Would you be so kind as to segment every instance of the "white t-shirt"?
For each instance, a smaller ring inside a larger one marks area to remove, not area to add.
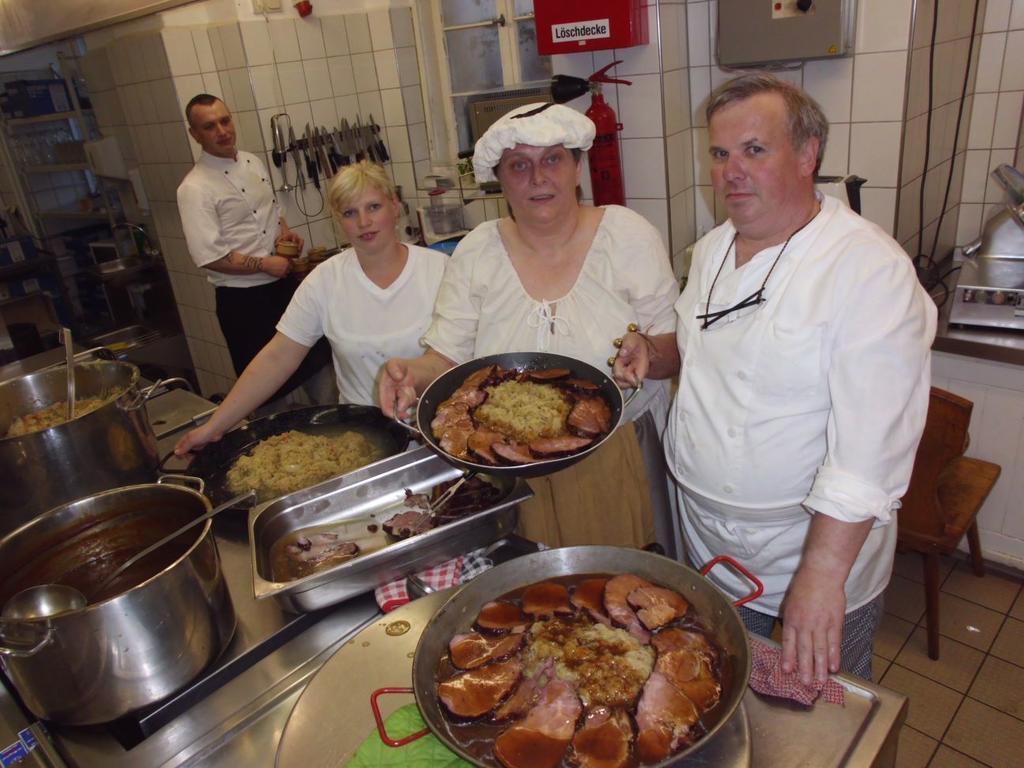
[[[821,212],[790,240],[767,283],[764,303],[730,314],[702,332],[697,315],[706,313],[711,285],[710,313],[729,308],[758,290],[783,245],[764,249],[738,271],[735,267],[734,228],[729,221],[707,234],[696,246],[688,285],[676,305],[682,369],[665,439],[669,469],[684,491],[684,529],[691,556],[698,565],[719,554],[733,554],[765,583],[765,594],[750,607],[775,615],[798,564],[812,513],[823,513],[845,522],[876,521],[846,583],[848,611],[866,604],[885,588],[891,571],[896,534],[894,512],[907,488],[929,401],[930,348],[936,329],[936,307],[918,281],[909,257],[890,236],[834,198],[823,197]],[[749,586],[725,569],[715,569],[711,577],[733,597],[746,595]]]
[[[634,322],[648,334],[671,333],[675,325],[674,303],[679,289],[658,231],[640,215],[622,206],[607,206],[574,286],[561,298],[554,302],[536,301],[526,292],[504,246],[496,220],[482,223],[460,242],[450,261],[437,299],[434,321],[423,342],[458,364],[477,357],[503,353],[540,351],[569,356],[585,361],[601,371],[610,372],[607,362],[617,351],[612,342],[626,333],[628,324]],[[628,411],[627,418],[634,418],[657,399],[668,403],[666,383],[650,381]]]
[[[190,253],[197,266],[202,267],[235,251],[260,258],[274,253],[282,213],[275,196],[270,177],[264,165],[255,155],[239,150],[235,159],[219,158],[204,152],[177,189],[178,206],[183,228]],[[216,286],[249,287],[273,282],[276,278],[268,274],[230,275],[206,269],[207,279]]]
[[[408,258],[403,271],[391,285],[382,289],[366,276],[353,249],[348,249],[317,266],[301,283],[278,324],[277,330],[300,345],[311,346],[322,336],[328,337],[332,350],[340,402],[370,405],[376,405],[376,379],[384,362],[393,357],[417,357],[425,351],[419,341],[430,324],[432,311],[447,259],[442,252],[408,244]]]

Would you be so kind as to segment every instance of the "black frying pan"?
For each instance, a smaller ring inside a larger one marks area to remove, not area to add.
[[[348,404],[306,407],[277,413],[254,420],[225,434],[219,441],[210,443],[194,454],[191,462],[184,473],[202,479],[206,486],[204,492],[216,506],[236,495],[227,485],[227,473],[237,459],[253,448],[259,441],[292,430],[310,434],[329,433],[343,427],[353,427],[378,435],[386,449],[386,456],[396,455],[407,448],[410,440],[408,431],[394,421],[385,417],[377,407]],[[161,472],[164,464],[172,454],[161,461]]]
[[[415,425],[420,439],[451,464],[470,472],[480,472],[497,476],[536,477],[551,474],[576,463],[600,447],[620,424],[625,407],[638,390],[625,400],[621,391],[611,377],[585,362],[567,356],[537,352],[520,352],[493,355],[471,360],[448,370],[428,385],[418,400],[415,418]],[[579,452],[565,457],[540,460],[529,464],[496,466],[459,459],[450,455],[441,448],[430,427],[438,406],[452,395],[473,372],[492,365],[498,365],[505,369],[524,370],[567,368],[572,372],[572,377],[586,380],[599,385],[601,394],[609,405],[612,413],[611,430]]]

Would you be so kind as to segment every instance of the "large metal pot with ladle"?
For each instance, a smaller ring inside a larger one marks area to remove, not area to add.
[[[112,572],[134,554],[193,519],[212,510],[210,503],[199,491],[160,482],[113,489],[53,509],[0,539],[0,606],[26,588],[41,584],[67,584],[86,595],[88,606],[45,619],[0,621],[0,650],[7,674],[29,709],[35,716],[73,726],[104,723],[164,698],[185,685],[226,648],[235,630],[236,620],[209,520],[144,558],[118,578],[101,587]]]
[[[0,536],[11,531],[40,514],[61,504],[109,488],[151,481],[156,477],[159,458],[156,439],[147,419],[145,402],[155,388],[141,389],[139,368],[131,364],[118,361],[99,361],[74,365],[76,401],[95,398],[104,401],[98,408],[52,427],[15,437],[5,437],[13,422],[19,418],[67,399],[67,376],[65,367],[56,367],[0,383]]]

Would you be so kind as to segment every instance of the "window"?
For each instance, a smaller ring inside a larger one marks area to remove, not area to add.
[[[466,105],[469,98],[482,93],[548,80],[551,76],[551,58],[537,54],[535,22],[533,16],[533,0],[433,0],[439,50],[443,51],[447,67],[442,66],[442,88],[453,109],[445,111],[450,142],[461,151],[471,147],[471,135]]]

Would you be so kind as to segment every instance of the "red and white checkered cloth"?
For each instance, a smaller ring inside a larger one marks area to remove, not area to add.
[[[419,579],[435,590],[442,590],[465,582],[493,567],[493,561],[483,554],[486,546],[454,558],[415,574]],[[383,612],[387,613],[409,602],[410,598],[407,591],[405,578],[401,578],[377,588],[375,592],[376,601]]]
[[[752,660],[752,670],[749,683],[750,687],[761,694],[790,700],[809,706],[820,697],[827,702],[840,705],[844,704],[845,688],[830,677],[823,681],[814,681],[809,685],[805,685],[800,681],[797,673],[783,673],[781,664],[782,654],[779,647],[761,642],[752,635],[749,635]]]

